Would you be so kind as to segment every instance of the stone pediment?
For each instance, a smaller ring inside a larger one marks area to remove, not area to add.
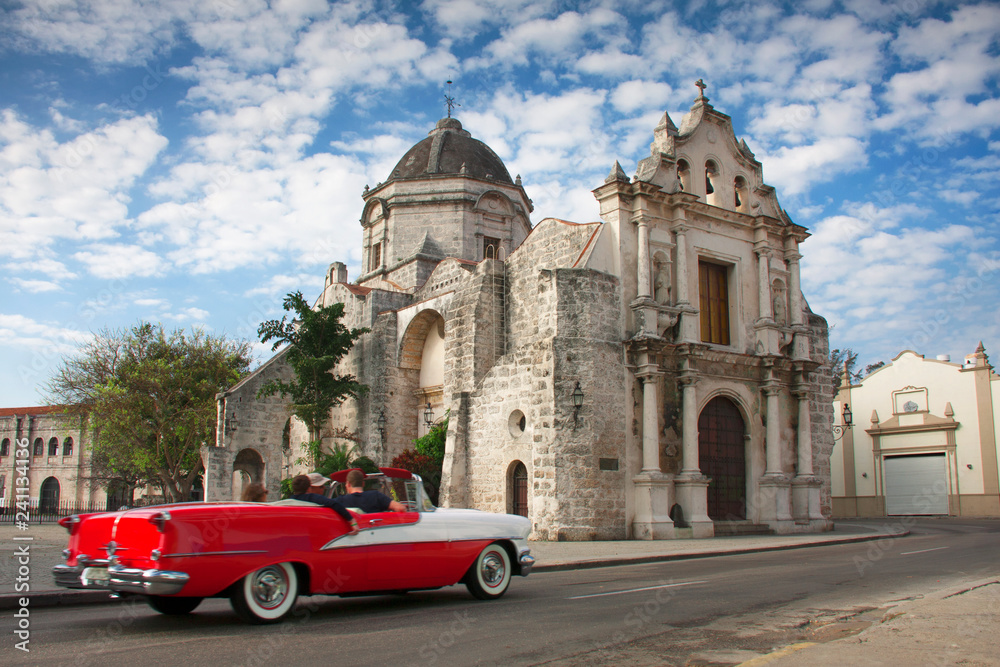
[[[871,435],[926,431],[951,430],[955,429],[961,424],[950,417],[940,417],[927,412],[914,415],[896,415],[884,421],[871,425],[873,426],[865,431]]]

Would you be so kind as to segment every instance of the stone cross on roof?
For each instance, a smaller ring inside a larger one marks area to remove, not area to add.
[[[699,98],[704,98],[704,90],[707,86],[700,77],[695,84],[699,89]]]

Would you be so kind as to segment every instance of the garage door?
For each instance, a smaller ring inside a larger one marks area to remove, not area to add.
[[[948,499],[945,454],[928,455],[887,457],[884,460],[886,509],[887,515],[948,515]]]

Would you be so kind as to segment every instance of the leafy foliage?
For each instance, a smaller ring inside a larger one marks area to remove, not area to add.
[[[843,376],[845,365],[848,373],[848,380],[852,383],[859,382],[864,378],[885,365],[884,361],[878,361],[867,365],[862,373],[854,370],[857,362],[858,354],[854,353],[849,347],[842,350],[836,349],[831,351],[829,357],[832,371],[834,375],[834,393],[840,389],[843,381]]]
[[[435,425],[424,435],[414,441],[414,449],[405,451],[393,459],[391,466],[403,468],[420,475],[424,482],[431,500],[434,504],[438,503],[440,486],[443,473],[443,464],[448,425],[449,420],[446,414],[445,419]]]
[[[415,450],[419,453],[429,456],[434,459],[440,464],[444,460],[448,423],[448,414],[445,419],[431,427],[427,433],[414,441]]]
[[[432,503],[437,504],[441,479],[441,463],[430,456],[408,449],[395,457],[389,466],[407,470],[420,476],[424,483]]]
[[[290,345],[286,358],[295,373],[295,379],[290,382],[272,380],[264,384],[258,393],[258,398],[278,394],[291,397],[293,413],[307,425],[312,440],[320,440],[322,427],[329,420],[330,410],[348,397],[359,398],[368,388],[350,375],[337,375],[333,370],[360,336],[369,331],[364,328],[349,329],[341,322],[344,312],[344,303],[312,309],[298,291],[287,295],[283,302],[284,310],[294,313],[294,319],[269,320],[261,324],[258,330],[261,342],[274,341],[272,351],[283,345]]]
[[[93,455],[98,473],[108,482],[117,480],[131,487],[144,482],[159,485],[168,501],[188,500],[191,486],[202,470],[200,444],[214,443],[216,428],[216,393],[237,382],[249,371],[250,344],[207,335],[197,330],[187,335],[180,329],[167,334],[161,326],[143,322],[128,330],[102,331],[80,349],[78,355],[63,362],[48,387],[52,400],[73,405],[72,411],[88,413],[93,433]]]

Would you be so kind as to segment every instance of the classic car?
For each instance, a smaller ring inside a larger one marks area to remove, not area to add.
[[[475,598],[490,600],[503,596],[513,575],[528,576],[534,562],[527,541],[531,523],[524,517],[464,509],[436,508],[429,501],[420,477],[402,469],[382,468],[380,473],[366,475],[366,488],[378,488],[406,506],[405,512],[354,513],[360,530],[352,536],[348,523],[331,509],[295,499],[266,503],[232,502],[197,502],[144,507],[115,512],[69,516],[59,521],[70,533],[64,563],[53,568],[57,585],[74,589],[104,589],[116,596],[142,595],[153,609],[164,614],[190,614],[205,597],[228,597],[238,616],[251,623],[277,622],[292,610],[298,596],[321,595],[355,596],[440,588],[463,582]],[[331,475],[335,487],[343,486],[348,470]]]

